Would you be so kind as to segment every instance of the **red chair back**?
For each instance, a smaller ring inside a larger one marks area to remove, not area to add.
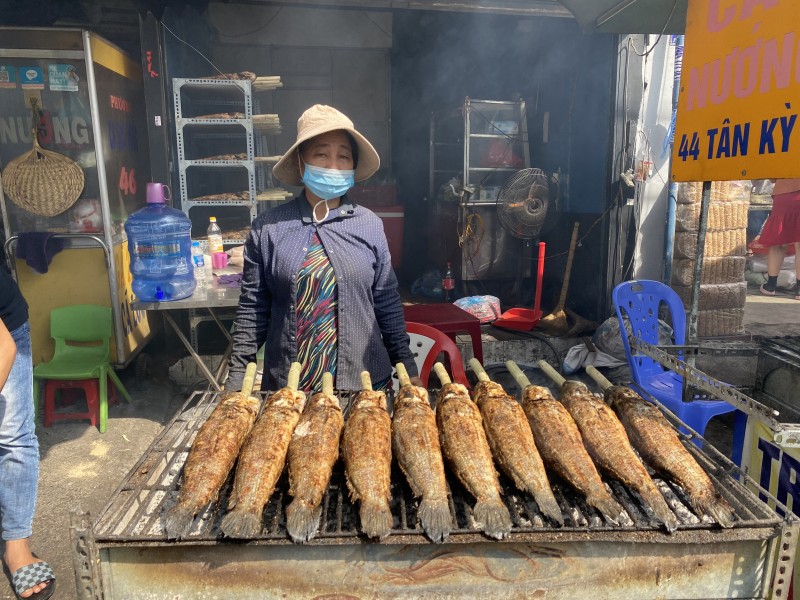
[[[452,381],[466,386],[470,386],[463,366],[463,360],[456,344],[444,333],[428,325],[411,322],[406,322],[406,328],[411,340],[410,346],[419,370],[419,374],[424,386],[428,388],[428,382],[431,371],[440,354],[444,353],[447,359],[445,366],[449,366],[449,371]]]

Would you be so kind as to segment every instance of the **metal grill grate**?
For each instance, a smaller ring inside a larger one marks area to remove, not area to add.
[[[177,501],[181,469],[197,432],[216,405],[219,394],[207,392],[193,395],[128,475],[101,514],[94,526],[94,538],[99,542],[160,544],[168,542],[163,527],[164,515]],[[564,527],[553,526],[539,511],[533,498],[516,490],[512,482],[501,475],[501,485],[513,522],[512,535],[548,532],[613,532],[624,537],[626,532],[661,532],[659,524],[635,494],[619,483],[603,477],[614,497],[626,510],[628,518],[619,527],[608,521],[563,482],[551,476],[553,491],[565,518]],[[734,508],[737,519],[735,527],[772,526],[782,521],[769,507],[743,488],[729,473],[734,467],[715,460],[691,444],[686,445],[711,476],[718,490]],[[359,534],[357,508],[350,502],[341,459],[336,466],[323,501],[323,516],[318,536],[310,543],[352,543]],[[393,534],[385,543],[402,536],[403,543],[427,543],[417,519],[417,504],[403,475],[395,464],[392,474],[392,500],[390,505],[394,520]],[[262,533],[252,541],[263,543],[290,543],[285,527],[285,504],[292,500],[288,493],[288,477],[284,473],[264,510]],[[473,500],[449,469],[446,476],[450,487],[450,505],[456,527],[448,541],[474,540],[474,534],[480,534],[472,516]],[[233,474],[221,489],[219,500],[207,507],[195,520],[192,531],[181,543],[207,543],[221,541],[219,523],[227,509]],[[677,517],[683,530],[704,530],[717,525],[693,513],[683,490],[655,476],[654,480]],[[353,397],[348,393],[340,393],[339,397],[346,418]]]
[[[777,354],[782,358],[790,365],[796,368],[800,368],[800,336],[788,337],[774,338],[767,340],[762,340],[762,348]]]

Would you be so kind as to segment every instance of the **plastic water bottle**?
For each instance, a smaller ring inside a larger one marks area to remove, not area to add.
[[[209,247],[209,254],[213,255],[215,253],[220,252],[224,252],[224,249],[222,239],[222,232],[216,221],[216,217],[213,216],[209,218],[210,223],[207,232]]]
[[[203,250],[199,241],[192,241],[192,255],[194,271],[194,275],[198,290],[206,287],[206,274]]]
[[[168,301],[186,298],[194,292],[196,286],[191,245],[191,221],[182,211],[166,206],[162,184],[148,183],[147,206],[130,215],[125,223],[130,257],[130,267],[133,278],[132,289],[137,298],[142,301]]]

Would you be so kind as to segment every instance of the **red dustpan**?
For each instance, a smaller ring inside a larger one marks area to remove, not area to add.
[[[531,331],[537,324],[542,316],[540,305],[545,253],[545,243],[541,241],[538,245],[537,277],[535,297],[535,301],[533,309],[521,308],[511,308],[504,312],[492,325],[502,328],[526,331]]]

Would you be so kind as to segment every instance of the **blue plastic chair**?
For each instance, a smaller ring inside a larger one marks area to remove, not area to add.
[[[710,419],[716,416],[737,410],[734,428],[732,460],[740,465],[747,415],[725,401],[709,400],[683,401],[683,378],[646,355],[632,353],[625,325],[625,315],[630,322],[633,336],[653,345],[659,345],[659,309],[662,304],[666,305],[671,315],[675,345],[685,345],[686,318],[683,302],[675,291],[658,281],[644,280],[634,280],[621,283],[613,290],[612,299],[619,322],[622,339],[634,385],[644,392],[654,397],[677,416],[680,420],[702,436]],[[695,443],[700,447],[701,441],[696,438]]]

